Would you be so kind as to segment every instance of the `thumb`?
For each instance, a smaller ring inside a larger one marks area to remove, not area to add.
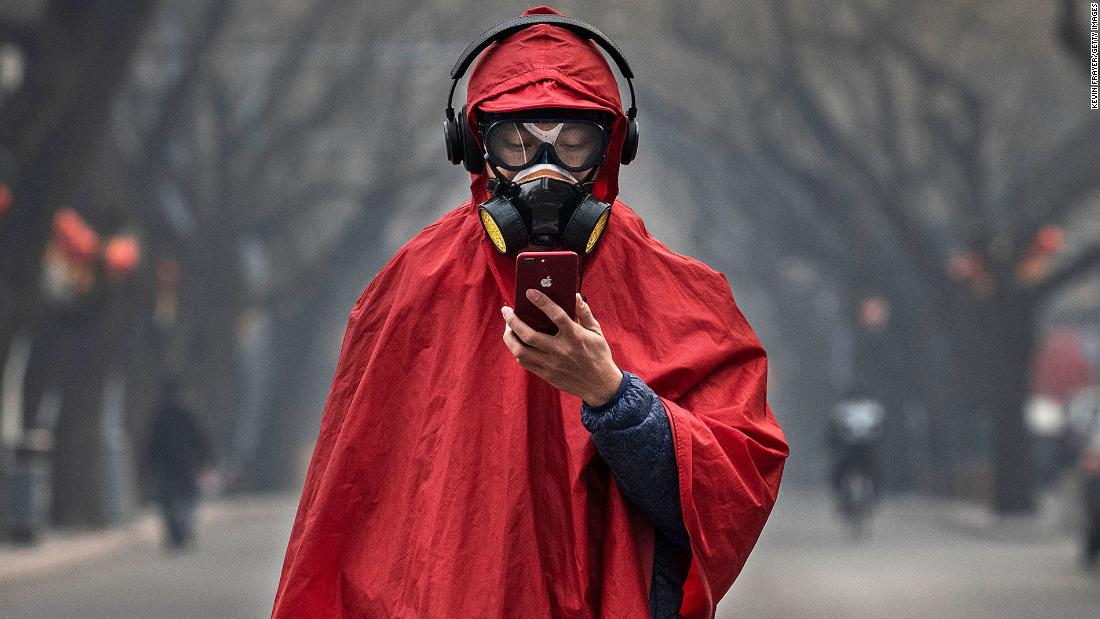
[[[587,329],[595,331],[602,334],[599,323],[595,318],[588,304],[583,299],[579,292],[576,295],[576,315],[581,325]]]

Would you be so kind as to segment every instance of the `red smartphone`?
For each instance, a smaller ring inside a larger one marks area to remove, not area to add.
[[[549,317],[526,297],[526,289],[533,288],[539,290],[560,306],[572,320],[575,316],[576,294],[579,290],[579,255],[572,251],[548,251],[546,252],[521,252],[516,259],[515,314],[527,324],[538,331],[550,335],[557,334],[558,328]]]

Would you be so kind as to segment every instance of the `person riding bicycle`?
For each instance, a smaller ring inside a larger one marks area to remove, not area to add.
[[[870,483],[870,499],[877,498],[879,490],[879,469],[877,461],[877,446],[880,441],[885,410],[882,405],[859,387],[852,387],[833,408],[828,428],[828,442],[832,457],[832,486],[842,509],[847,510],[852,499],[845,483],[852,475],[859,474]]]

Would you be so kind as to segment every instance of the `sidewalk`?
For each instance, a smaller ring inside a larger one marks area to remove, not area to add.
[[[0,585],[32,578],[61,569],[78,565],[134,546],[159,544],[161,540],[161,526],[156,509],[152,506],[141,511],[132,522],[102,530],[81,531],[49,530],[38,544],[23,546],[0,543]],[[266,495],[246,495],[208,499],[198,508],[198,525],[203,528],[229,524],[239,520],[251,518],[296,500],[297,496],[289,494],[270,494]]]
[[[1073,508],[1054,499],[1042,500],[1035,516],[1000,517],[983,505],[926,496],[887,496],[872,515],[868,537],[853,542],[836,512],[828,491],[781,491],[778,503],[741,575],[719,607],[718,617],[850,618],[1003,617],[1096,617],[1100,602],[1097,574],[1080,569],[1077,535],[1063,527],[1061,514]]]
[[[1030,514],[1006,516],[995,513],[989,505],[969,501],[914,495],[897,498],[891,508],[900,511],[906,511],[929,522],[937,522],[943,527],[974,538],[990,540],[1010,540],[1027,539],[1037,542],[1046,542],[1077,537],[1083,524],[1083,505],[1075,479],[1067,475],[1055,485],[1037,494],[1035,512]]]

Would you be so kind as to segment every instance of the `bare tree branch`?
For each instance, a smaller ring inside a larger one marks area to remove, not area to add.
[[[1040,300],[1053,293],[1063,286],[1084,275],[1093,269],[1100,265],[1100,242],[1088,248],[1062,268],[1048,276],[1033,289],[1033,296],[1036,300]]]
[[[880,179],[865,154],[836,131],[820,101],[810,96],[809,80],[790,47],[783,47],[784,63],[794,84],[788,90],[796,107],[806,119],[809,126],[826,152],[839,153],[838,163],[851,177],[870,189],[880,202],[877,214],[866,204],[852,204],[851,207],[863,209],[867,217],[874,220],[878,214],[885,216],[903,247],[913,258],[911,264],[927,283],[934,286],[944,282],[943,271],[936,267],[943,261],[924,238],[921,227],[905,209],[896,192],[896,179]],[[781,41],[797,41],[815,37],[814,33],[794,33],[786,3],[773,3]],[[820,40],[836,48],[845,46],[845,41],[836,37]]]
[[[1016,228],[1018,242],[1015,249],[1015,260],[1021,260],[1028,249],[1031,240],[1042,226],[1058,222],[1085,197],[1100,188],[1100,178],[1097,174],[1096,162],[1100,160],[1100,131],[1093,128],[1094,123],[1086,123],[1088,129],[1083,127],[1074,132],[1070,138],[1057,145],[1054,150],[1040,161],[1015,175],[1015,182],[1006,194],[1006,202],[1011,205],[1011,211],[1022,215],[1021,222]]]
[[[283,52],[275,70],[269,79],[270,87],[263,102],[253,114],[241,122],[236,133],[229,142],[229,149],[233,153],[243,150],[256,148],[256,142],[264,141],[273,125],[272,118],[289,90],[295,86],[294,78],[301,71],[306,58],[316,45],[316,35],[325,25],[333,11],[347,5],[340,0],[324,0],[311,9],[301,21],[301,26],[295,29],[295,35]]]
[[[1058,32],[1060,40],[1065,50],[1075,62],[1079,64],[1087,72],[1090,67],[1090,43],[1078,15],[1078,9],[1085,15],[1085,3],[1074,0],[1062,0],[1058,24]]]

